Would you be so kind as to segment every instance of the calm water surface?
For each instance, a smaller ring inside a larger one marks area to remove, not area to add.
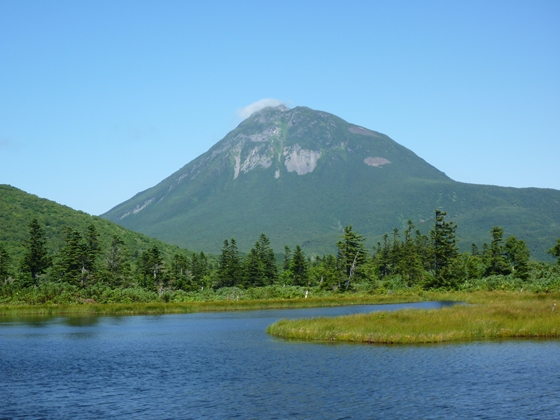
[[[403,418],[560,418],[560,341],[499,341],[441,345],[387,346],[288,342],[268,336],[265,332],[266,326],[281,318],[293,318],[400,309],[405,305],[368,305],[350,307],[148,316],[113,317],[49,318],[0,322],[0,418],[94,419],[107,418],[183,419],[192,418],[322,418],[334,419]],[[420,303],[405,306],[438,307],[445,303]]]

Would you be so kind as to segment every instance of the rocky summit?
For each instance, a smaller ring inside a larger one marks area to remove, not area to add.
[[[262,232],[268,236],[277,251],[299,244],[310,253],[332,252],[343,226],[352,224],[356,230],[367,237],[372,247],[384,233],[405,227],[409,218],[423,233],[431,230],[435,208],[447,210],[449,219],[458,223],[457,233],[462,248],[469,248],[473,242],[480,246],[490,240],[488,233],[493,226],[503,226],[506,234],[526,240],[535,256],[544,258],[545,252],[560,235],[560,191],[534,188],[518,189],[456,182],[409,150],[383,134],[361,126],[349,123],[332,114],[303,107],[288,108],[281,106],[266,108],[253,114],[206,152],[158,184],[115,207],[102,216],[129,228],[180,246],[212,252],[220,251],[224,239],[235,237],[241,250],[249,250]]]

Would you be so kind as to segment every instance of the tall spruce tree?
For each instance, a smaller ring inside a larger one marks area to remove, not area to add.
[[[143,252],[141,261],[145,284],[146,286],[146,277],[150,278],[150,282],[156,289],[161,296],[165,285],[163,256],[158,246],[154,244],[151,248]]]
[[[192,272],[190,268],[190,264],[191,260],[185,255],[181,253],[175,253],[172,258],[171,263],[171,281],[173,284],[173,288],[177,290],[183,290],[187,291],[191,290],[192,286]]]
[[[76,229],[69,227],[65,227],[65,244],[59,251],[56,257],[56,261],[54,269],[60,281],[64,281],[77,286],[84,286],[86,273],[87,247],[82,238],[81,234]]]
[[[489,247],[487,247],[484,255],[484,259],[486,263],[486,269],[485,274],[486,276],[495,275],[505,275],[510,273],[510,268],[505,257],[505,253],[503,245],[503,237],[504,231],[502,227],[494,226],[491,231],[492,241]]]
[[[244,285],[247,287],[259,287],[274,284],[278,279],[278,272],[275,255],[273,250],[270,246],[270,242],[266,235],[263,232],[245,259],[245,267]]]
[[[286,271],[290,269],[292,255],[291,257],[291,251],[289,247],[289,246],[286,245],[284,248],[284,255],[283,266],[283,270]]]
[[[137,269],[140,274],[142,278],[142,287],[147,288],[151,284],[151,280],[150,273],[151,273],[150,266],[150,255],[148,251],[143,251],[138,261]]]
[[[451,269],[453,261],[458,257],[458,248],[455,234],[456,228],[456,223],[445,221],[446,212],[435,209],[435,220],[434,229],[430,232],[431,246],[431,255],[433,275],[433,280],[429,285],[433,287],[448,287],[452,286],[453,280],[453,273]]]
[[[401,251],[400,236],[398,228],[393,228],[393,236],[392,245],[390,246],[389,261],[390,271],[393,273],[399,273],[399,262],[401,258]]]
[[[341,272],[342,277],[340,287],[341,290],[346,290],[350,288],[351,281],[352,281],[357,269],[366,261],[366,253],[363,243],[365,239],[363,236],[353,231],[352,226],[351,225],[344,228],[344,233],[341,237],[341,239],[337,244],[338,249],[337,260],[338,266]]]
[[[407,225],[408,223],[407,229],[405,232],[405,238],[404,242],[400,247],[400,258],[398,264],[399,272],[409,287],[420,282],[423,276],[423,272],[422,261],[417,248],[415,240],[412,236],[412,232],[415,226],[411,220],[408,220]]]
[[[74,284],[87,288],[89,282],[94,276],[97,270],[97,261],[98,257],[101,252],[99,241],[99,235],[94,225],[90,224],[87,228],[84,236],[81,235],[79,231],[71,227],[65,227],[65,244],[58,252],[55,266],[55,270],[59,279]]]
[[[262,260],[260,257],[258,250],[254,247],[250,251],[246,257],[244,263],[244,267],[243,285],[245,288],[256,287],[261,287],[267,285],[267,278],[266,278],[264,265]]]
[[[276,262],[276,258],[273,250],[270,245],[270,241],[268,237],[262,232],[255,246],[259,258],[262,263],[264,274],[265,283],[269,285],[277,282],[278,278],[278,268]]]
[[[530,252],[524,240],[518,240],[514,235],[507,238],[504,246],[505,256],[510,267],[510,271],[514,276],[524,280],[528,279],[529,273],[529,264]]]
[[[378,246],[374,256],[373,261],[377,270],[379,276],[386,277],[392,274],[390,263],[391,247],[389,241],[389,237],[386,232],[383,236],[383,244],[378,242]]]
[[[84,265],[86,270],[92,275],[96,271],[97,259],[101,252],[99,237],[100,236],[97,230],[93,224],[89,224],[86,230],[84,237],[86,256]]]
[[[43,229],[39,224],[37,219],[35,217],[29,225],[29,235],[28,239],[24,241],[25,252],[21,264],[21,272],[30,276],[31,282],[34,286],[38,286],[38,277],[46,271],[51,265],[52,260],[48,254],[46,243],[46,235]]]
[[[191,268],[193,279],[193,281],[197,288],[204,286],[205,277],[210,274],[210,269],[208,264],[208,260],[205,254],[201,251],[198,255],[196,253],[192,255],[191,262]]]
[[[219,256],[217,272],[216,272],[218,283],[218,287],[233,287],[241,284],[242,280],[242,268],[239,256],[236,240],[232,237],[229,243],[227,239],[224,242],[220,256]]]
[[[109,276],[109,284],[113,286],[123,286],[126,277],[129,273],[130,269],[130,265],[128,262],[128,252],[124,241],[117,235],[113,235],[110,245],[105,255],[105,269]]]
[[[415,234],[415,238],[414,240],[418,255],[422,263],[422,267],[425,272],[430,271],[432,266],[432,262],[430,248],[430,238],[426,235],[421,233],[420,230],[416,230]]]
[[[293,284],[297,286],[307,286],[309,283],[308,269],[308,265],[307,260],[303,251],[300,246],[301,245],[296,245],[291,262],[290,269],[292,273],[293,277]]]

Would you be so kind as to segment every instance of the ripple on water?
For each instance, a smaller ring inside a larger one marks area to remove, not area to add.
[[[265,327],[280,318],[342,314],[348,307],[310,310],[273,311],[111,318],[97,318],[95,322],[69,323],[57,318],[41,325],[12,324],[0,326],[0,418],[276,418],[542,418],[560,418],[558,398],[560,394],[560,346],[558,341],[500,341],[436,345],[388,346],[287,342],[265,335]],[[355,308],[351,310],[371,311],[371,307]]]

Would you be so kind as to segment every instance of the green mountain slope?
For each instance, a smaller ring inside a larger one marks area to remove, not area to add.
[[[253,114],[208,151],[160,183],[112,209],[102,217],[170,243],[216,253],[225,238],[236,237],[241,250],[248,250],[261,232],[267,233],[276,249],[300,243],[310,252],[320,253],[332,251],[343,226],[351,224],[373,244],[385,233],[404,226],[409,218],[425,233],[430,230],[435,207],[443,209],[459,224],[458,234],[465,250],[472,243],[489,242],[488,231],[495,225],[504,226],[506,234],[526,240],[535,256],[542,259],[560,234],[560,191],[540,189],[517,189],[459,183],[452,180],[409,150],[382,134],[347,122],[331,114],[302,107],[293,108],[275,107]]]
[[[136,257],[144,250],[155,244],[159,246],[164,255],[170,255],[178,250],[178,246],[166,244],[159,240],[147,237],[143,234],[132,231],[100,217],[93,216],[46,199],[40,198],[8,185],[0,185],[0,240],[16,260],[20,259],[24,249],[22,244],[29,234],[29,225],[33,218],[37,218],[38,222],[44,229],[48,240],[47,245],[53,254],[61,248],[64,243],[63,228],[68,226],[84,232],[89,224],[93,224],[100,235],[100,241],[103,249],[107,248],[114,234],[118,235],[125,243],[132,257]]]

